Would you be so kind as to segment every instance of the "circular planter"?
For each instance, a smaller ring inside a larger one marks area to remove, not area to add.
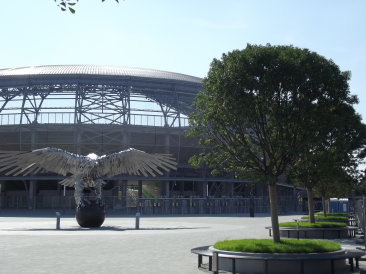
[[[345,254],[345,250],[341,250],[333,252],[317,253],[259,253],[237,252],[218,250],[212,247],[208,248],[213,252],[219,252],[218,262],[219,270],[231,272],[233,271],[233,259],[235,259],[235,269],[236,273],[267,273],[271,274],[290,273],[298,273],[321,274],[332,273],[332,268],[338,270],[336,271],[347,269],[346,261],[344,257],[341,256]]]
[[[96,227],[100,227],[103,223],[105,219],[105,212],[104,205],[99,204],[95,201],[90,201],[90,203],[85,205],[81,207],[77,207],[76,212],[76,219],[78,223],[81,227],[89,228]]]
[[[318,222],[329,222],[342,223],[346,223],[348,225],[352,224],[351,223],[350,219],[343,220],[333,219],[320,219],[315,217],[315,221]],[[301,221],[306,222],[310,221],[307,219],[301,219]]]
[[[295,238],[322,239],[326,239],[347,238],[351,237],[354,235],[355,227],[350,227],[328,228],[300,228],[280,227],[280,236],[282,237],[291,238]]]

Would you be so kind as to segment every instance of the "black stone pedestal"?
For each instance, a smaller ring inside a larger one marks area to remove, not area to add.
[[[81,206],[77,207],[76,212],[76,219],[78,223],[81,227],[89,228],[94,227],[100,227],[103,223],[105,219],[105,210],[103,205],[96,201],[90,201],[90,204],[85,203],[85,206]]]

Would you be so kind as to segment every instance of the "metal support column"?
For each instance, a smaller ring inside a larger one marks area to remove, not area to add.
[[[80,125],[76,124],[75,123],[74,138],[74,150],[76,154],[81,154],[81,137],[82,133],[81,132]]]
[[[138,180],[138,198],[142,198],[143,194],[142,189],[142,181],[140,180]]]
[[[179,194],[180,196],[184,196],[184,186],[185,182],[183,181],[179,182],[178,181],[179,187]]]
[[[123,148],[126,149],[130,148],[131,139],[130,137],[130,133],[126,131],[123,134]]]
[[[227,196],[232,197],[234,194],[234,183],[230,182],[225,182],[224,185],[224,195]]]
[[[36,208],[36,195],[37,181],[31,180],[30,182],[29,180],[28,197],[28,209],[30,209],[31,210]],[[31,150],[32,150],[36,149],[37,145],[36,144],[36,130],[34,127],[31,132]]]
[[[163,197],[169,197],[170,195],[170,182],[168,181],[161,181],[160,186],[161,184],[161,190],[160,190],[162,198]],[[167,134],[165,136],[165,144],[164,150],[165,154],[170,154],[170,136],[171,135]],[[165,177],[169,178],[170,177],[169,172],[166,172],[165,175]]]
[[[6,182],[0,182],[0,211],[4,206],[5,208],[5,198],[6,188],[5,190],[6,186]]]
[[[120,190],[122,195],[121,194],[122,198],[122,206],[127,206],[127,187],[128,181],[126,180],[120,180],[119,183]]]
[[[294,208],[294,212],[298,212],[299,211],[298,208],[298,203],[297,196],[298,192],[295,186],[293,189],[293,194]]]
[[[161,181],[160,184],[160,192],[162,197],[170,197],[170,182],[168,181]]]
[[[208,192],[208,182],[201,182],[202,192],[202,197],[207,197],[209,193]]]
[[[28,201],[28,209],[30,209],[31,210],[36,208],[36,195],[37,181],[31,180],[33,181],[29,181]]]

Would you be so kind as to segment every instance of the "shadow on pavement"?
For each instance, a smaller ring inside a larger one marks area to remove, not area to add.
[[[60,229],[59,231],[117,231],[136,230],[135,228],[125,228],[114,226],[101,226],[103,227],[93,228],[87,228],[77,227]],[[137,230],[140,230],[156,231],[175,230],[184,230],[201,229],[205,229],[208,227],[176,227],[166,228],[162,227],[158,228],[156,227],[152,227],[150,228],[141,228]],[[30,229],[1,229],[0,231],[16,231],[20,232],[39,231],[57,231],[57,229],[43,228],[32,228]]]

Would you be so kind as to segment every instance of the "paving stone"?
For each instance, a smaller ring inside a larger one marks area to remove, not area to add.
[[[270,226],[270,216],[262,215],[252,218],[245,216],[150,217],[142,216],[140,220],[140,230],[135,230],[135,219],[131,217],[107,216],[106,221],[101,228],[93,229],[80,228],[73,216],[61,217],[61,230],[56,230],[56,218],[49,214],[38,214],[34,211],[30,217],[28,212],[24,211],[16,216],[8,212],[0,212],[0,242],[1,250],[0,259],[1,263],[0,272],[5,274],[32,273],[38,274],[47,273],[66,273],[70,274],[97,273],[159,274],[170,273],[178,274],[205,273],[197,269],[197,256],[190,253],[190,249],[199,246],[210,245],[219,240],[243,238],[269,238],[268,233],[264,226]],[[356,247],[353,240],[345,240],[340,242],[349,247]],[[279,221],[289,221],[300,216],[281,216]]]

